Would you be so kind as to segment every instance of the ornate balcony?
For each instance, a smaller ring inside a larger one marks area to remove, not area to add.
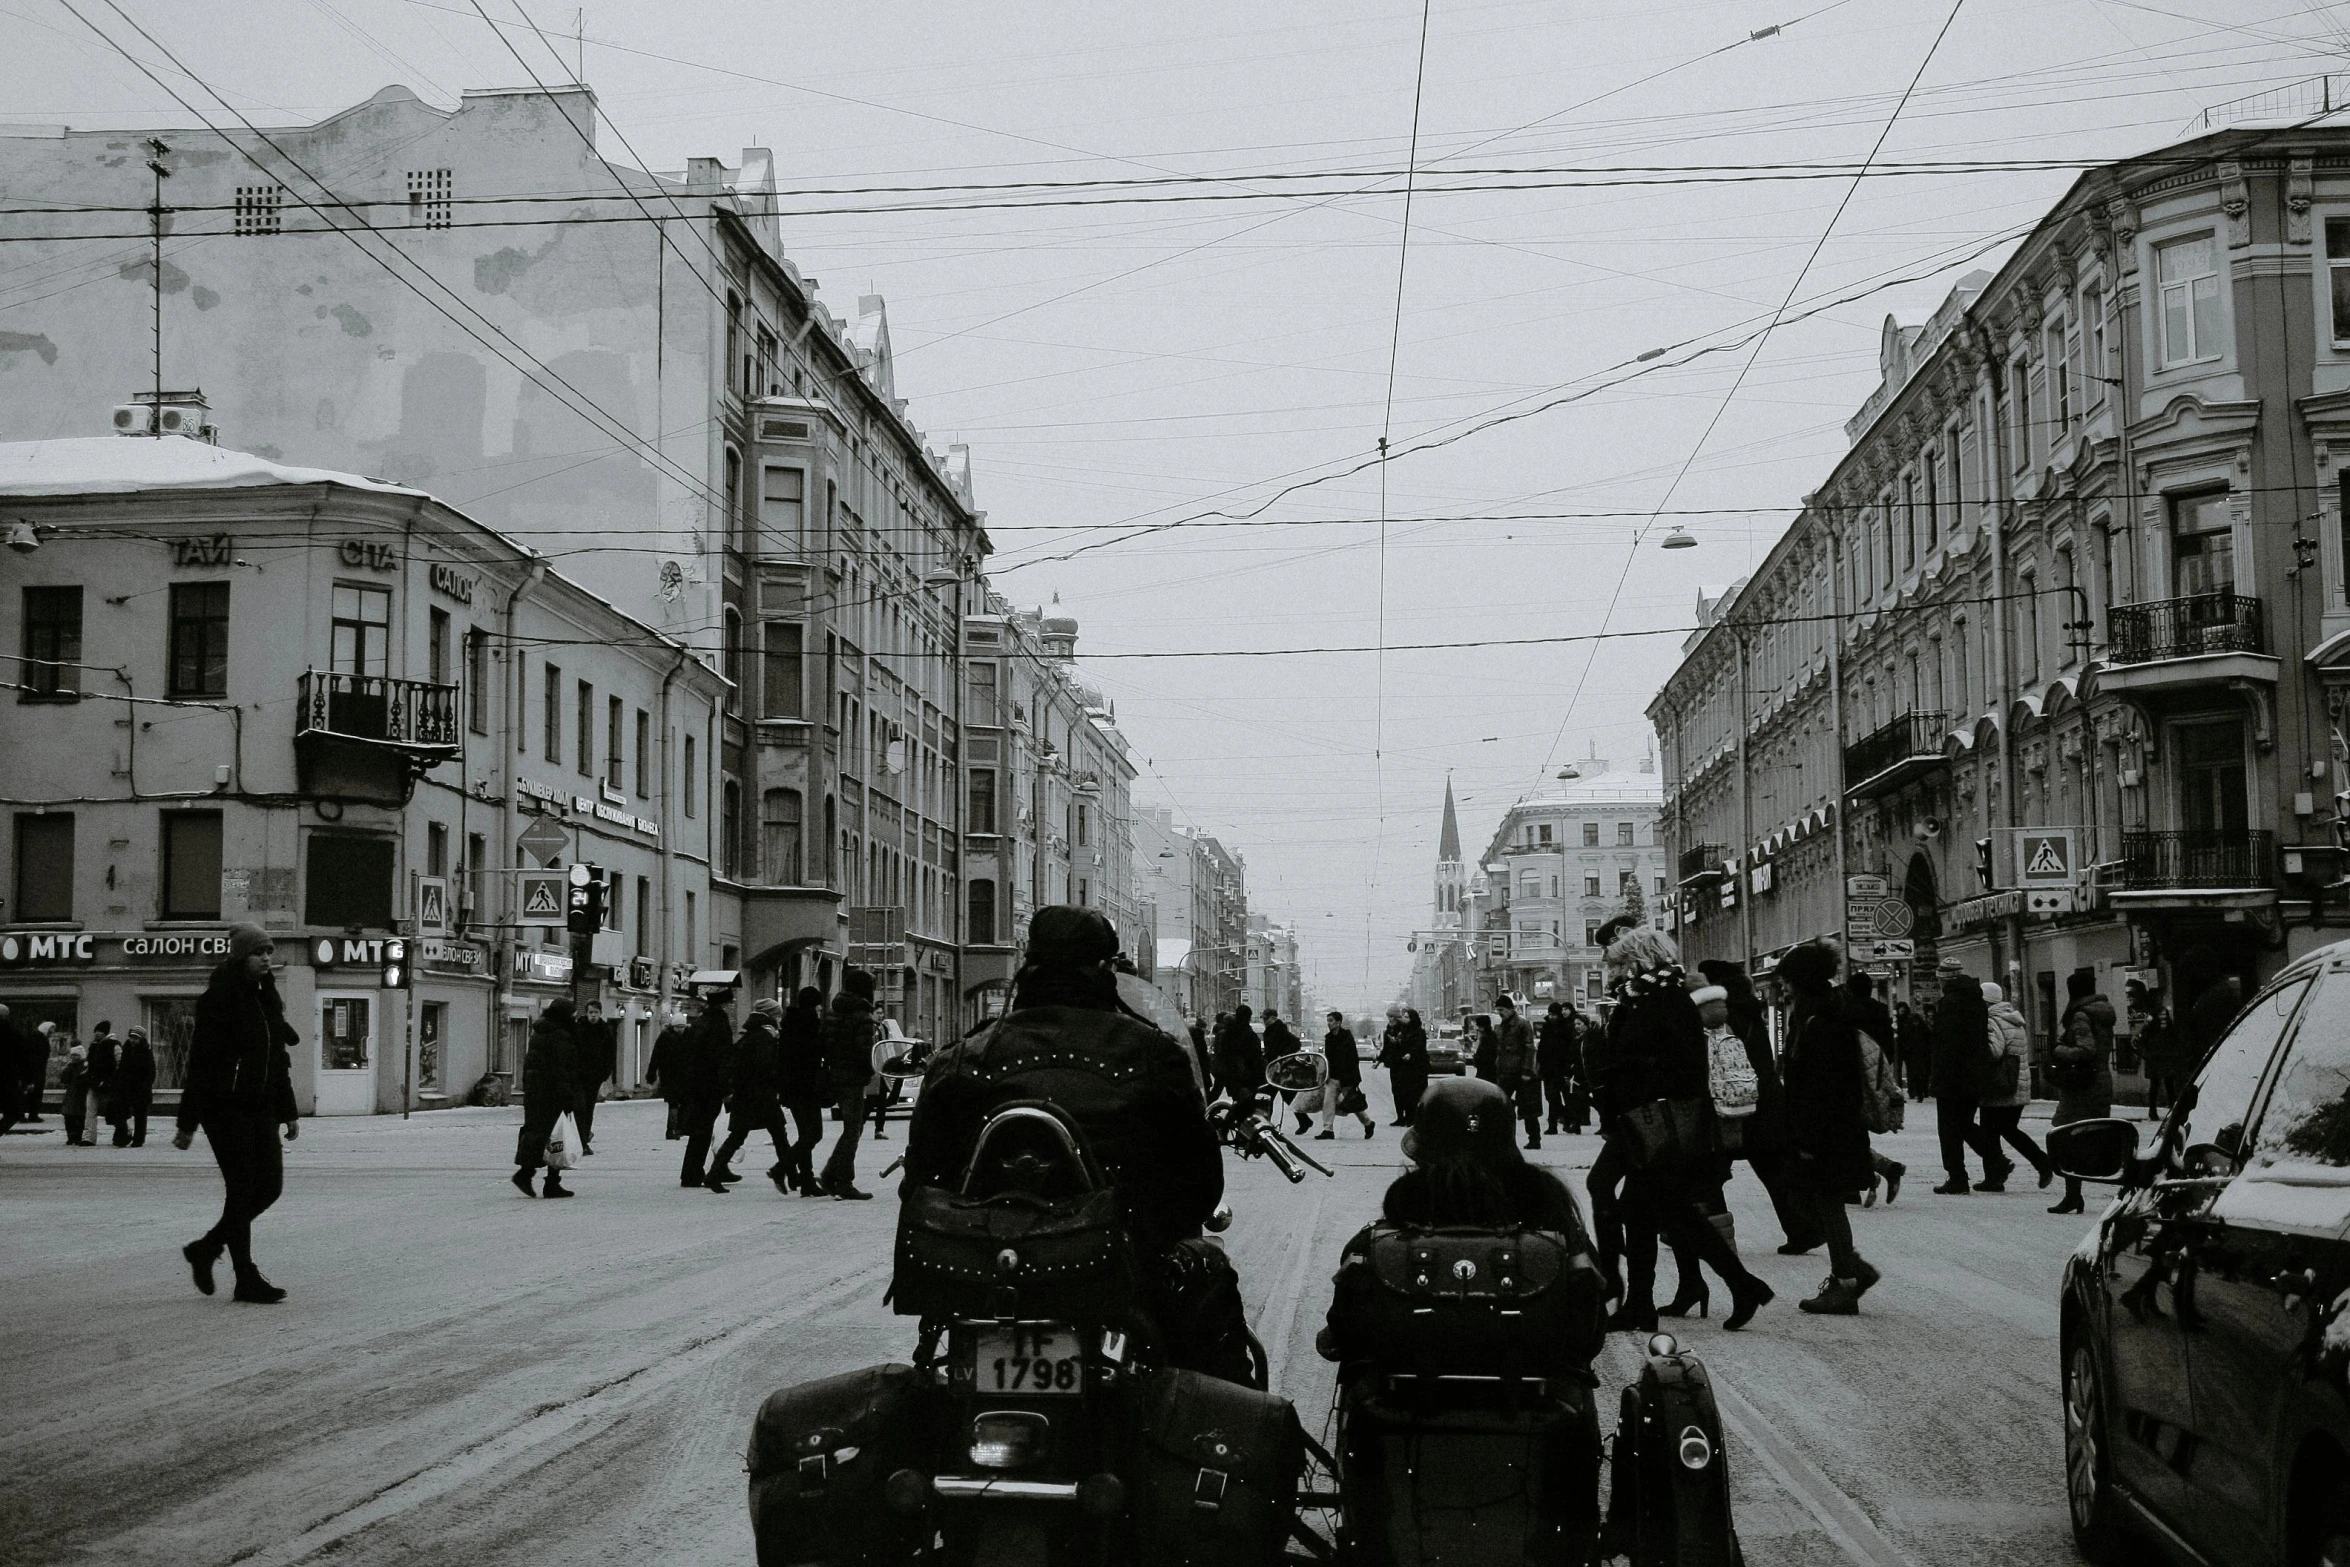
[[[2117,892],[2204,891],[2244,891],[2275,888],[2275,833],[2263,830],[2124,831]]]
[[[1948,730],[1947,715],[1937,710],[1905,713],[1845,749],[1846,793],[1853,798],[1869,798],[1888,793],[1948,764],[1941,745]]]
[[[2265,650],[2260,599],[2230,593],[2210,593],[2147,603],[2109,606],[2109,661],[2114,664],[2133,664],[2234,653],[2262,654]]]
[[[294,737],[300,787],[306,793],[404,805],[421,773],[460,754],[457,686],[385,677],[310,670],[301,676]]]
[[[1678,886],[1701,885],[1722,879],[1726,875],[1723,866],[1729,852],[1721,845],[1698,844],[1682,852],[1678,860]]]

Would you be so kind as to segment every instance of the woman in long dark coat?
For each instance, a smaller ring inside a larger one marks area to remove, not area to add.
[[[2086,971],[2068,975],[2068,1006],[2062,1016],[2050,1064],[2050,1077],[2059,1091],[2051,1126],[2111,1115],[2113,1089],[2112,1063],[2116,1015],[2109,999],[2095,991],[2094,976]],[[2059,1214],[2078,1214],[2085,1211],[2082,1183],[2067,1176],[2065,1196],[2048,1211]]]
[[[1783,1069],[1794,1190],[1830,1248],[1831,1272],[1817,1295],[1799,1303],[1801,1310],[1817,1314],[1856,1314],[1859,1299],[1882,1275],[1856,1253],[1844,1194],[1867,1187],[1875,1175],[1864,1111],[1864,1077],[1857,1032],[1834,987],[1839,955],[1824,944],[1810,943],[1789,952],[1776,974],[1795,993]]]
[[[527,1196],[532,1195],[531,1172],[545,1163],[546,1144],[560,1116],[577,1108],[577,1043],[573,1033],[574,1009],[569,997],[552,1000],[532,1028],[524,1063],[524,1118],[518,1139],[512,1183]],[[559,1171],[549,1167],[543,1183],[543,1195],[552,1199],[575,1195],[561,1183]]]
[[[1395,1113],[1391,1126],[1410,1126],[1429,1083],[1428,1036],[1416,1010],[1406,1008],[1385,1028],[1374,1064],[1388,1068]]]
[[[1608,1135],[1626,1172],[1617,1205],[1624,1224],[1625,1296],[1611,1327],[1653,1333],[1658,1320],[1652,1297],[1658,1239],[1708,1266],[1729,1285],[1734,1302],[1722,1325],[1732,1331],[1743,1327],[1774,1292],[1744,1266],[1726,1237],[1699,1210],[1698,1201],[1716,1165],[1711,1148],[1675,1147],[1653,1157],[1636,1147],[1635,1114],[1658,1101],[1701,1107],[1698,1118],[1709,1140],[1712,1119],[1705,1031],[1690,996],[1675,944],[1653,927],[1637,926],[1621,934],[1605,951],[1611,988],[1619,1002],[1609,1021],[1609,1046],[1614,1063]]]
[[[114,1141],[117,1146],[143,1147],[151,1108],[156,1066],[152,1045],[144,1029],[130,1028],[122,1046],[114,1084]]]

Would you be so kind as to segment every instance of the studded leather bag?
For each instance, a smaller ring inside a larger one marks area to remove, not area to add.
[[[1330,1322],[1339,1359],[1397,1375],[1525,1377],[1557,1376],[1584,1369],[1597,1342],[1604,1287],[1595,1266],[1560,1233],[1540,1230],[1379,1225],[1351,1244],[1340,1274]]]
[[[907,1193],[901,1207],[896,1242],[892,1302],[898,1314],[933,1317],[1051,1320],[1122,1326],[1136,1310],[1139,1270],[1117,1191],[1104,1184],[1081,1135],[1067,1117],[1045,1103],[1030,1101],[1000,1107],[980,1133],[959,1191],[924,1185]]]

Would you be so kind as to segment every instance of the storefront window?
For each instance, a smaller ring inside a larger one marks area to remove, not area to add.
[[[198,1002],[194,997],[143,997],[142,1002],[145,1028],[154,1053],[156,1072],[154,1086],[157,1090],[178,1089],[184,1085],[184,1070],[191,1043]]]
[[[416,1079],[418,1088],[426,1092],[437,1092],[443,1089],[443,1038],[447,1004],[438,1002],[428,1002],[421,1005],[418,1018]]]
[[[370,1002],[367,998],[349,997],[328,999],[321,1010],[320,1063],[323,1070],[364,1070],[369,1066]]]

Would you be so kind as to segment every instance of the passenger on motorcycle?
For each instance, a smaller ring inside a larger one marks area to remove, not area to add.
[[[955,1187],[960,1181],[980,1130],[993,1113],[1012,1102],[1043,1100],[1073,1121],[1119,1197],[1128,1229],[1144,1265],[1144,1301],[1166,1362],[1239,1382],[1250,1381],[1253,1364],[1236,1275],[1223,1253],[1200,1233],[1223,1196],[1221,1154],[1183,1045],[1121,1006],[1116,985],[1117,933],[1098,911],[1056,906],[1040,910],[1031,921],[1025,962],[1015,977],[1011,1011],[994,1025],[933,1055],[913,1114],[901,1197],[923,1186]]]

